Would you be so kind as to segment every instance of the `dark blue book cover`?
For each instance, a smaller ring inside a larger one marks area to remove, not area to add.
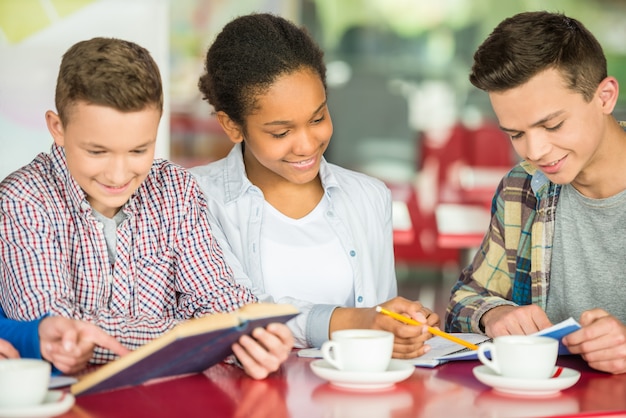
[[[100,392],[130,386],[138,385],[153,379],[202,372],[232,354],[231,346],[244,334],[250,334],[256,327],[263,327],[272,322],[284,323],[298,314],[297,309],[291,305],[258,303],[249,305],[230,313],[220,313],[192,319],[179,324],[168,332],[125,356],[103,366],[92,372],[81,377],[71,388],[71,392],[77,395]]]

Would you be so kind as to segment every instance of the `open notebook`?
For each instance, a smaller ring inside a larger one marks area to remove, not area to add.
[[[419,367],[433,367],[450,361],[465,360],[478,360],[477,352],[438,336],[435,336],[426,342],[432,347],[429,352],[422,356],[411,359],[403,360]],[[571,317],[566,320],[551,327],[538,332],[533,335],[538,335],[547,336],[561,340],[564,336],[581,328],[580,324]],[[487,335],[471,333],[454,333],[452,334],[466,341],[479,345],[486,341],[492,341]],[[298,351],[298,356],[303,357],[311,357],[322,358],[320,349],[306,349]],[[566,347],[560,342],[559,354],[570,354]]]
[[[428,367],[433,367],[446,362],[456,360],[478,360],[477,351],[462,347],[441,337],[435,336],[427,342],[433,348],[426,355],[412,359],[407,360],[417,366]],[[536,335],[547,336],[560,340],[565,336],[581,328],[580,324],[571,317],[566,320],[534,334]],[[489,337],[481,334],[461,333],[454,333],[460,338],[478,345],[486,341],[492,341]],[[559,354],[570,354],[566,347],[560,341]]]

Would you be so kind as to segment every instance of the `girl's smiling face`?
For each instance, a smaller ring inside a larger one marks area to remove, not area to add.
[[[326,91],[318,74],[306,68],[280,76],[265,92],[255,98],[255,110],[245,118],[245,130],[237,129],[229,133],[230,138],[235,142],[245,141],[244,160],[248,177],[253,184],[261,183],[265,185],[282,183],[307,184],[317,179],[322,158],[333,132],[333,128],[326,100]]]

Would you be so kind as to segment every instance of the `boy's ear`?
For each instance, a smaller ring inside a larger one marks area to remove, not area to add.
[[[599,85],[598,90],[599,97],[601,105],[605,114],[609,114],[612,113],[616,105],[619,93],[619,86],[617,81],[614,77],[610,76],[604,79]]]
[[[241,127],[229,117],[226,113],[222,111],[218,111],[217,116],[219,123],[229,138],[233,143],[239,143],[243,141],[244,137]]]
[[[49,131],[54,139],[54,143],[58,146],[64,146],[64,128],[61,120],[59,116],[55,112],[48,110],[45,115],[46,120],[46,124]]]

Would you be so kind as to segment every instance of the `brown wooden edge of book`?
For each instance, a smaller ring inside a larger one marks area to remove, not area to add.
[[[165,347],[177,339],[190,336],[238,326],[244,320],[286,315],[299,313],[298,309],[292,305],[288,304],[260,303],[252,303],[232,312],[224,313],[213,313],[202,317],[190,319],[180,323],[164,334],[149,342],[126,355],[110,362],[100,367],[94,371],[78,377],[79,380],[70,387],[71,393],[78,394],[108,377],[113,375]]]

